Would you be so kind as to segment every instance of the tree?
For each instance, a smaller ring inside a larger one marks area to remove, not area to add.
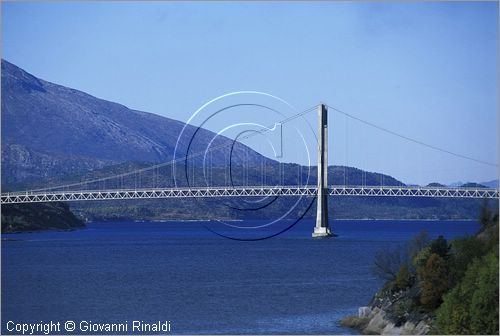
[[[427,260],[425,266],[417,268],[417,271],[420,281],[421,294],[420,299],[421,304],[429,309],[433,309],[437,307],[441,304],[443,295],[449,288],[450,281],[449,280],[449,268],[445,259],[436,253],[432,253]]]
[[[429,238],[426,231],[421,231],[410,241],[408,243],[406,247],[400,245],[391,249],[387,249],[377,252],[374,259],[374,266],[372,270],[373,274],[385,280],[392,281],[396,280],[398,273],[405,264],[406,268],[401,271],[408,273],[406,276],[410,277],[415,274],[415,269],[412,265],[411,260],[425,248],[429,245]]]
[[[423,248],[420,252],[415,255],[412,260],[413,265],[418,269],[420,267],[424,267],[427,261],[431,254],[430,250],[430,246],[426,246],[428,247]]]
[[[495,250],[479,259],[475,259],[468,268],[462,281],[453,288],[449,293],[445,295],[443,303],[436,312],[436,325],[438,333],[451,334],[498,334],[499,330],[499,322],[498,324],[499,311],[498,307],[499,303],[498,254],[498,250]]]
[[[470,286],[477,286],[472,295],[470,308],[471,310],[471,329],[473,333],[488,334],[498,334],[499,330],[498,317],[499,319],[499,299],[498,256],[491,252],[489,255],[485,256],[478,267],[474,283]]]
[[[452,253],[451,264],[452,266],[450,270],[452,283],[453,286],[462,279],[468,267],[473,260],[480,257],[486,253],[487,253],[487,245],[476,237],[474,236],[472,237],[463,237],[454,239],[451,244],[451,255]]]
[[[412,284],[412,275],[409,270],[409,268],[407,264],[402,264],[396,276],[396,286],[400,289],[404,289],[410,287]]]
[[[489,200],[484,198],[481,208],[480,212],[479,221],[481,225],[483,230],[489,226],[491,224],[493,216],[493,212],[489,206]]]
[[[376,253],[374,259],[374,265],[372,269],[372,273],[376,276],[385,280],[394,281],[400,268],[403,263],[406,263],[407,257],[405,250],[402,246],[397,246],[391,249],[382,250]]]
[[[433,334],[448,334],[452,335],[467,334],[471,334],[470,327],[470,317],[468,308],[462,297],[464,296],[460,287],[461,286],[457,286],[444,296],[443,302],[436,312],[436,322],[435,322]]]
[[[481,224],[481,228],[477,237],[482,240],[487,246],[492,245],[498,244],[499,226],[499,218],[498,209],[493,210],[493,209],[489,207],[487,199],[485,200],[481,208],[480,212],[479,221]]]
[[[430,253],[432,254],[436,254],[445,259],[449,257],[450,246],[446,240],[441,234],[437,239],[433,240],[430,245]]]
[[[430,239],[428,234],[426,230],[421,230],[408,244],[408,251],[410,258],[412,258],[423,249],[427,246],[429,245]]]

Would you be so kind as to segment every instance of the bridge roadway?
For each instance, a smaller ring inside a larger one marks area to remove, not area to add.
[[[285,196],[315,196],[317,192],[317,186],[239,186],[235,187],[206,187],[138,189],[79,191],[46,191],[1,193],[1,204],[49,202],[64,201],[88,201],[107,200],[140,199],[186,198],[193,197],[199,198],[228,197]],[[498,199],[499,195],[498,189],[482,188],[459,188],[437,187],[391,186],[346,186],[334,185],[328,187],[329,195],[334,196],[362,196],[419,197],[475,198],[493,198]]]

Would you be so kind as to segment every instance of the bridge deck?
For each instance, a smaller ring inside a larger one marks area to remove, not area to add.
[[[318,190],[315,186],[246,186],[242,187],[211,187],[138,189],[108,190],[80,191],[63,191],[23,192],[1,193],[1,204],[70,201],[122,200],[123,199],[151,199],[174,198],[184,198],[195,197],[200,198],[223,197],[285,196],[315,196]],[[499,189],[481,188],[416,187],[402,186],[329,186],[329,195],[336,196],[374,196],[405,197],[437,197],[460,198],[499,198]]]

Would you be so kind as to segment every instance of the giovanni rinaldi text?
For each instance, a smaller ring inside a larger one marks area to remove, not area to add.
[[[72,332],[77,333],[87,333],[91,334],[97,332],[120,332],[124,333],[131,332],[138,332],[142,333],[149,332],[171,332],[171,321],[165,321],[147,322],[140,320],[126,321],[119,323],[101,323],[83,320],[78,322],[69,321],[59,322],[50,321],[46,322],[42,321],[35,323],[26,323],[11,321],[7,321],[5,326],[8,333],[12,334],[33,335],[38,335],[42,334],[46,335]]]

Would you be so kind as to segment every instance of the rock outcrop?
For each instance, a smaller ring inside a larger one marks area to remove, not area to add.
[[[360,307],[358,310],[358,316],[350,316],[345,318],[340,322],[342,326],[354,328],[359,330],[363,334],[399,335],[424,335],[428,333],[430,329],[430,327],[427,321],[422,321],[416,322],[408,321],[401,325],[397,325],[389,320],[386,315],[386,312],[378,307]]]

